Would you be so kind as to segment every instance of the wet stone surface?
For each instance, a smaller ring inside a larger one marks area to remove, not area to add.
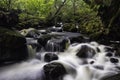
[[[59,80],[59,78],[63,76],[65,73],[66,75],[66,71],[63,65],[59,63],[54,63],[56,62],[52,63],[51,63],[44,66],[44,71],[46,79],[47,80]]]
[[[49,62],[54,60],[58,60],[59,59],[57,55],[53,53],[46,53],[44,56],[44,61]]]
[[[111,63],[118,63],[120,61],[116,58],[110,58]]]

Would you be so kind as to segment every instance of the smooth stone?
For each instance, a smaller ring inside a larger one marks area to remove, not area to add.
[[[108,54],[107,52],[105,56],[110,57],[114,56],[113,55],[113,53],[108,52]]]
[[[56,54],[52,53],[46,53],[44,57],[44,61],[49,62],[54,60],[58,60],[58,56]]]
[[[47,64],[43,67],[45,75],[45,79],[46,78],[45,80],[58,80],[61,78],[63,78],[61,77],[67,73],[64,67],[61,63],[53,62],[54,63]]]
[[[91,58],[96,54],[95,50],[90,47],[86,45],[82,45],[81,48],[76,55],[80,58]]]
[[[114,58],[110,58],[111,63],[118,63],[120,61],[118,59]]]

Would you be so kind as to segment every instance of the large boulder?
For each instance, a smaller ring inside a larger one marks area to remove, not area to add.
[[[76,55],[81,58],[92,58],[96,53],[94,49],[87,45],[82,45],[80,49],[77,53]]]
[[[44,47],[48,46],[46,47],[48,48],[45,50],[50,51],[52,50],[53,51],[61,51],[61,52],[65,50],[70,43],[76,43],[89,42],[89,38],[85,37],[81,34],[79,33],[65,32],[54,32],[40,36],[39,40],[38,38],[38,43]]]
[[[26,44],[26,40],[25,37],[24,37],[17,32],[16,31],[4,28],[0,28],[0,64],[6,62],[13,61],[17,61],[25,59],[29,56],[28,55]]]
[[[68,40],[66,38],[62,37],[57,37],[59,38],[53,38],[48,41],[46,48],[47,51],[54,51],[52,52],[56,51],[63,52],[66,48],[67,46],[66,45],[68,44]]]
[[[87,37],[79,33],[73,32],[53,32],[55,33],[50,33],[50,35],[61,36],[65,37],[69,39],[71,43],[76,43],[89,42],[90,41],[89,37]]]
[[[38,40],[38,43],[44,47],[45,47],[49,39],[50,40],[52,37],[49,35],[43,35],[45,36],[41,36]]]
[[[63,80],[59,78],[63,78],[61,77],[67,73],[63,65],[59,63],[55,62],[52,63],[48,64],[47,63],[44,67],[44,71],[46,80],[60,80],[58,79]]]

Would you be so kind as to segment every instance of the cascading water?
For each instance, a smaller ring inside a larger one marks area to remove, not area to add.
[[[63,52],[66,47],[66,46],[70,44],[70,42],[69,38],[63,37],[59,37],[57,38],[53,38],[47,41],[46,47],[46,51],[53,52],[61,52],[62,51]]]
[[[46,47],[47,51],[51,51],[52,52],[56,51],[60,51],[60,45],[56,44],[54,41],[54,39],[50,39],[52,40],[48,40]]]
[[[92,43],[75,43],[70,45],[66,51],[62,52],[46,52],[40,51],[42,52],[37,52],[37,55],[35,55],[41,57],[38,59],[35,57],[29,60],[24,62],[16,63],[16,64],[3,67],[0,67],[0,80],[102,80],[103,77],[107,77],[120,73],[120,64],[119,60],[120,60],[119,56],[115,56],[115,51],[112,51],[112,48],[107,46],[101,45],[95,42],[90,42]],[[55,63],[57,63],[62,64],[65,70],[62,70],[67,72],[63,75],[61,74],[63,73],[61,69],[62,66],[61,66]],[[46,79],[47,75],[53,76],[49,79],[47,77]],[[50,64],[54,64],[54,66],[50,66]],[[53,78],[52,77],[58,77],[60,78]],[[58,72],[56,72],[57,70],[58,67]],[[62,75],[62,77],[61,77],[58,76]],[[49,71],[50,68],[50,73]],[[54,67],[55,66],[57,67]],[[55,68],[55,71],[54,70]],[[57,75],[58,74],[60,75]]]

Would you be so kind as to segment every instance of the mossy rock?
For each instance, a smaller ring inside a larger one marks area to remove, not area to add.
[[[16,31],[4,28],[0,28],[0,64],[6,62],[13,61],[17,61],[25,59],[28,57],[27,49],[26,45],[26,41],[25,37],[24,37],[20,34],[17,32]]]
[[[20,35],[21,34],[26,37],[37,38],[39,37],[40,33],[37,29],[31,28],[27,28],[29,29],[24,29],[20,31]]]

